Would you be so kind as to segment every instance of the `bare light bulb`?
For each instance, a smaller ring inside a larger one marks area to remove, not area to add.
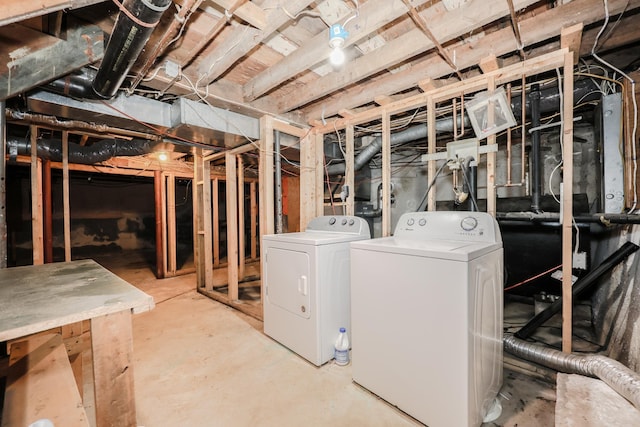
[[[168,160],[168,155],[166,153],[162,152],[158,155],[159,162],[160,161],[164,161]]]
[[[344,64],[345,60],[345,55],[343,51],[340,47],[335,47],[332,51],[329,58],[331,64],[335,66],[338,66]]]

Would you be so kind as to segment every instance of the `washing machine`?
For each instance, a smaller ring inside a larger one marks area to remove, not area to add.
[[[351,243],[352,373],[354,381],[430,427],[479,426],[487,415],[499,413],[499,404],[496,398],[502,382],[503,256],[501,235],[496,221],[489,214],[478,212],[420,212],[404,214],[400,219],[393,236]]]
[[[334,344],[341,327],[345,327],[350,334],[350,260],[349,243],[371,238],[367,220],[353,216],[322,216],[311,220],[304,232],[267,235],[262,238],[263,285],[264,333],[271,337],[318,367],[333,358]]]

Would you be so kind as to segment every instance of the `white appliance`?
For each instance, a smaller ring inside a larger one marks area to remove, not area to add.
[[[351,243],[352,376],[356,382],[430,427],[479,426],[489,411],[494,412],[499,408],[496,397],[502,383],[503,254],[500,231],[496,222],[489,214],[478,212],[421,212],[404,214],[397,224],[394,236]]]
[[[345,327],[350,334],[350,242],[371,238],[367,220],[353,216],[323,216],[311,220],[305,232],[265,235],[262,240],[264,332],[271,337],[314,364],[319,366],[333,358],[334,345],[341,327]]]

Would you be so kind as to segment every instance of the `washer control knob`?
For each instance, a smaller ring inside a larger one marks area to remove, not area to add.
[[[409,218],[407,221],[407,225],[410,226],[414,225],[415,221],[413,218]]]
[[[427,221],[426,220],[425,218],[421,218],[419,221],[419,225],[421,226],[425,226]]]
[[[345,218],[346,219],[342,219],[341,223],[343,226],[347,224],[347,219]]]
[[[470,231],[474,230],[477,226],[478,222],[476,218],[471,216],[470,216],[463,218],[461,221],[461,228],[465,231]]]
[[[336,218],[332,217],[329,220],[329,224],[331,225],[335,224],[336,220]]]
[[[354,219],[350,219],[349,222],[349,226],[353,226],[355,224],[355,220]]]

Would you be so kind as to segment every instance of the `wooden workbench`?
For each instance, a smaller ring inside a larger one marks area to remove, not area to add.
[[[87,320],[91,321],[91,342],[93,362],[97,426],[136,426],[136,420],[132,365],[133,358],[131,314],[151,310],[154,306],[153,298],[121,279],[92,260],[79,260],[70,262],[0,269],[0,342],[11,340],[39,332]]]

